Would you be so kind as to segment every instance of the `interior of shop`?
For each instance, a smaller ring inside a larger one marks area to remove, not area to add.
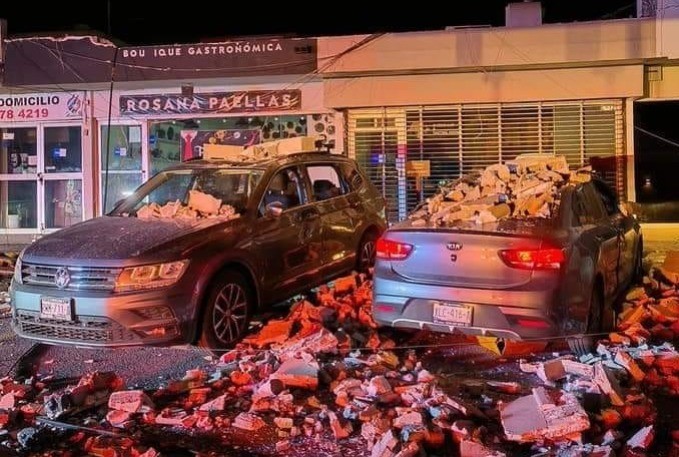
[[[153,173],[161,170],[172,164],[201,156],[204,143],[247,146],[265,141],[307,135],[307,116],[291,115],[285,116],[259,117],[260,116],[172,120],[154,121],[149,124],[149,148]]]

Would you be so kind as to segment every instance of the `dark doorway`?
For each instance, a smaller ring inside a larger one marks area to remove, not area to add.
[[[634,115],[635,123],[635,177],[636,199],[640,206],[640,212],[644,219],[650,221],[679,221],[679,177],[677,173],[679,169],[679,101],[665,101],[636,103]]]

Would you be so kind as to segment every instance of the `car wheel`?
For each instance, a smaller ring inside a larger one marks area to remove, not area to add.
[[[603,293],[600,286],[596,285],[593,289],[587,321],[584,334],[571,336],[567,339],[570,350],[576,355],[580,356],[594,352],[599,335],[603,329],[602,320],[604,313],[604,306]]]
[[[212,349],[222,349],[231,347],[242,339],[248,328],[253,307],[253,294],[249,283],[239,272],[229,271],[220,276],[211,287],[207,300],[203,318],[200,345]]]
[[[368,232],[363,237],[359,246],[357,254],[357,263],[356,267],[359,272],[366,272],[374,265],[376,250],[376,242],[377,238],[375,234]]]

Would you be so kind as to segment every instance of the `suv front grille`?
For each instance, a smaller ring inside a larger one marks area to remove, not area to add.
[[[107,318],[84,316],[78,316],[77,321],[63,321],[52,319],[44,319],[39,317],[39,313],[24,311],[19,311],[14,321],[19,331],[27,336],[32,337],[67,341],[68,342],[89,342],[112,343],[132,342],[140,338],[119,324]]]
[[[77,267],[69,266],[65,267],[68,272],[71,279],[65,290],[92,290],[113,291],[116,279],[122,270],[113,268],[87,267]],[[24,284],[56,288],[55,277],[56,273],[60,266],[22,263],[22,280]]]

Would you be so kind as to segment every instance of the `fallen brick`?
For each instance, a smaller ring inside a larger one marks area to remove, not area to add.
[[[464,440],[460,442],[460,457],[506,457],[506,454],[499,451],[492,450],[480,443],[470,440]]]
[[[520,384],[516,382],[510,382],[490,381],[486,381],[487,385],[494,390],[504,393],[511,394],[516,394],[520,393],[522,389]]]
[[[395,418],[392,424],[395,428],[400,429],[409,426],[418,426],[418,427],[423,425],[423,418],[420,412],[413,411],[408,413],[402,414]]]
[[[673,353],[671,354],[662,354],[657,357],[655,361],[655,365],[662,374],[669,375],[676,373],[679,373],[679,353]]]
[[[256,431],[265,426],[266,425],[260,417],[253,414],[249,413],[242,412],[235,418],[232,425],[236,428],[249,431]]]
[[[396,448],[398,444],[398,440],[394,436],[390,429],[389,431],[385,432],[382,436],[375,444],[372,449],[371,457],[394,457]]]
[[[14,409],[15,405],[15,396],[14,392],[10,392],[5,394],[0,397],[0,409],[5,410],[9,410]]]
[[[566,373],[585,377],[592,378],[594,377],[594,370],[593,366],[568,359],[562,360],[562,364]]]
[[[611,430],[617,428],[620,423],[622,422],[622,418],[621,414],[617,411],[609,408],[602,411],[601,414],[603,428],[607,430]]]
[[[351,292],[357,287],[356,280],[356,276],[352,275],[339,278],[334,281],[334,290],[336,294],[343,294]]]
[[[639,367],[629,354],[622,351],[618,351],[615,357],[614,361],[625,368],[633,379],[637,382],[643,381],[645,374]]]
[[[541,363],[539,366],[536,374],[538,375],[543,382],[552,382],[557,381],[566,377],[566,372],[563,363],[562,359],[554,359]]]
[[[611,403],[615,406],[623,406],[624,404],[620,392],[619,385],[614,375],[610,371],[610,369],[604,366],[601,362],[597,362],[594,367],[594,382],[598,385],[602,392],[609,396]]]
[[[277,427],[281,429],[290,429],[294,426],[293,420],[292,418],[274,417],[274,422]]]
[[[282,440],[275,443],[275,451],[278,453],[288,451],[291,447],[290,441],[286,440]]]
[[[334,436],[337,439],[341,439],[346,438],[352,433],[353,429],[351,423],[347,422],[343,424],[335,413],[329,410],[328,417],[330,422],[330,426]]]
[[[259,348],[274,344],[283,343],[288,340],[295,320],[289,319],[284,319],[282,320],[273,320],[268,322],[260,331],[253,335],[246,337],[242,342]]]
[[[324,328],[310,335],[303,338],[292,340],[274,352],[276,352],[281,360],[284,361],[290,358],[296,358],[298,353],[305,352],[315,355],[323,353],[337,353],[339,342],[334,335]]]
[[[392,388],[388,380],[383,376],[374,376],[370,381],[367,390],[368,395],[374,396],[378,396],[388,392],[392,392]]]
[[[627,442],[627,446],[633,449],[636,448],[647,449],[651,444],[653,440],[654,436],[653,425],[648,425],[650,426],[644,427],[634,434]]]

